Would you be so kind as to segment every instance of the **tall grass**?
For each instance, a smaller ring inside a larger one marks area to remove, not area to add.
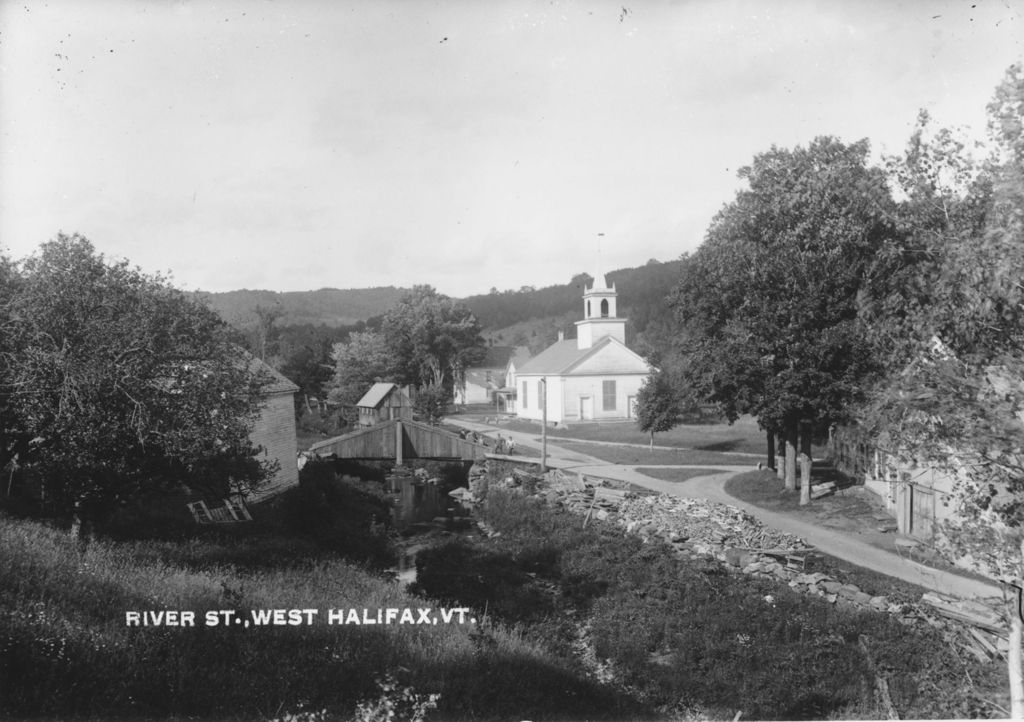
[[[348,716],[359,701],[376,697],[376,680],[389,673],[422,694],[441,693],[436,718],[495,719],[529,717],[613,717],[630,715],[638,708],[583,678],[567,663],[526,640],[514,630],[451,625],[366,627],[326,625],[326,618],[311,626],[245,628],[203,627],[206,610],[281,608],[354,608],[422,607],[430,604],[405,592],[399,585],[344,561],[328,560],[266,569],[194,564],[195,558],[231,556],[212,541],[185,544],[92,542],[83,552],[66,534],[34,522],[0,517],[0,716],[100,717],[184,716],[248,719],[268,718],[303,705]],[[197,627],[126,627],[126,610],[195,610]]]

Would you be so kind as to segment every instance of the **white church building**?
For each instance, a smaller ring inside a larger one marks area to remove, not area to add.
[[[516,369],[514,383],[517,393],[516,411],[519,418],[542,420],[541,400],[545,394],[543,387],[546,383],[547,422],[565,423],[607,420],[627,420],[635,417],[636,396],[643,382],[652,371],[647,361],[624,345],[626,319],[616,317],[617,294],[614,284],[609,288],[604,274],[598,273],[592,286],[584,291],[584,319],[576,322],[577,339],[565,341],[561,332],[558,341]]]

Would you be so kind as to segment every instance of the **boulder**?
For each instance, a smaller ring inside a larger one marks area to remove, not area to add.
[[[872,596],[866,593],[862,592],[857,592],[853,597],[852,601],[859,605],[867,606],[871,603]]]
[[[840,597],[851,601],[855,600],[857,595],[862,593],[859,588],[854,585],[845,584],[847,585],[841,585],[836,592]]]

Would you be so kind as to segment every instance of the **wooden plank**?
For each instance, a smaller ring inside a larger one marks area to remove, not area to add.
[[[618,502],[623,501],[627,492],[624,490],[620,490],[604,487],[594,487],[595,499],[606,499]]]

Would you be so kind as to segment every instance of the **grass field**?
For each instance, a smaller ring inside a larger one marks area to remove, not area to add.
[[[734,466],[754,466],[757,460],[751,457],[717,452],[681,448],[677,449],[657,449],[652,450],[630,446],[620,446],[595,443],[584,443],[555,439],[558,446],[592,456],[610,463],[628,465],[689,465],[716,464]]]
[[[720,452],[736,452],[761,454],[765,452],[765,437],[753,419],[744,416],[733,425],[722,423],[694,425],[680,425],[669,431],[656,434],[654,440],[655,446],[666,446]],[[649,445],[650,436],[638,428],[635,422],[581,423],[549,428],[549,435],[553,437]],[[510,429],[539,433],[539,426],[536,422],[513,420],[502,425]]]

